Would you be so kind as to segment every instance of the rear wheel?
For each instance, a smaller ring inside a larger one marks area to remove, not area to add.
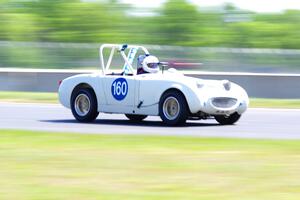
[[[73,116],[79,121],[82,122],[89,122],[94,121],[97,117],[99,113],[97,110],[97,100],[95,95],[92,89],[86,88],[73,92],[71,99],[71,108]]]
[[[125,114],[126,117],[130,120],[135,122],[139,122],[143,120],[147,117],[147,115],[143,115],[129,114]]]
[[[187,119],[188,115],[188,107],[185,98],[180,92],[176,91],[169,91],[162,96],[160,100],[159,107],[159,114],[164,123],[168,124],[169,125],[181,125],[185,123]]]
[[[221,115],[217,116],[215,116],[215,120],[221,124],[222,125],[231,125],[235,123],[240,119],[241,115],[237,113],[234,113],[228,116]]]

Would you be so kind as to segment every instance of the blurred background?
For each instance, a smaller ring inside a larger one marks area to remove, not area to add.
[[[127,0],[0,0],[0,68],[44,68],[67,69],[97,69],[99,62],[97,49],[101,43],[118,43],[141,44],[146,45],[152,54],[157,55],[162,61],[179,62],[202,63],[196,69],[208,71],[220,71],[274,73],[300,73],[300,15],[300,3],[288,0],[283,3],[277,3],[250,1],[222,0],[207,1],[199,0],[157,0],[149,1]]]

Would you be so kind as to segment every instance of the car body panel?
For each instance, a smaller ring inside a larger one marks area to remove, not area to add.
[[[105,65],[102,72],[91,74],[85,74],[73,76],[63,80],[59,88],[59,99],[62,105],[69,108],[72,94],[75,88],[81,84],[85,84],[92,88],[95,93],[99,112],[150,115],[159,115],[159,105],[160,99],[165,92],[171,90],[176,90],[181,92],[185,98],[191,115],[199,113],[204,113],[208,115],[229,115],[236,112],[240,114],[244,113],[248,107],[249,101],[246,91],[237,84],[224,80],[208,80],[195,78],[186,76],[174,69],[164,70],[154,74],[142,74],[138,75],[134,72],[131,74],[107,74],[106,70],[110,67]],[[126,64],[132,68],[131,63],[125,60]],[[220,105],[227,105],[221,108]]]

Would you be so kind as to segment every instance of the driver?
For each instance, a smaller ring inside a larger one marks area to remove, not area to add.
[[[142,65],[138,67],[137,74],[151,73],[155,73],[159,72],[159,61],[157,57],[150,55],[146,55],[142,61],[141,64]]]

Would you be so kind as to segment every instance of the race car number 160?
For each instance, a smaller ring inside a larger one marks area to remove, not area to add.
[[[121,78],[119,78],[115,80],[114,81],[112,84],[111,88],[111,92],[114,98],[119,101],[123,100],[126,96],[128,92],[128,84],[126,80],[127,79]]]

